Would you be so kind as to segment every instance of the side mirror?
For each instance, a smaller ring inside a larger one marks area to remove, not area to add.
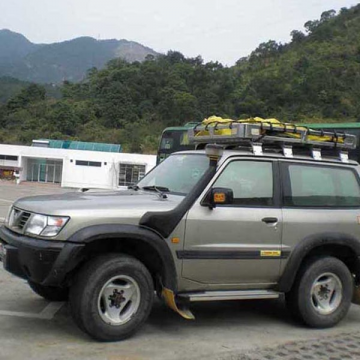
[[[233,202],[233,192],[230,188],[225,188],[215,187],[210,190],[206,197],[204,202],[203,203],[204,206],[208,206],[211,209],[215,208],[218,205],[225,205],[232,204]]]

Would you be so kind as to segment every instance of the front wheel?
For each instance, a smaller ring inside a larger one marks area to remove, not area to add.
[[[152,278],[146,267],[135,258],[121,254],[112,254],[100,256],[86,265],[76,277],[75,281],[70,290],[70,305],[73,318],[80,328],[94,338],[101,341],[115,341],[125,339],[137,331],[146,320],[151,310],[154,296],[154,287]]]
[[[337,258],[331,257],[323,257],[315,259],[306,265],[300,272],[295,282],[291,291],[286,295],[286,299],[289,310],[295,317],[311,327],[320,328],[332,327],[344,318],[348,311],[351,304],[353,293],[353,281],[351,273],[345,264]]]

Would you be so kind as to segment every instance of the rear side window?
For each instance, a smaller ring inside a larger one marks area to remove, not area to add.
[[[284,206],[307,207],[355,207],[360,206],[360,188],[356,173],[350,169],[335,167],[320,166],[293,164],[286,164],[285,167],[287,170],[287,180],[284,187]]]

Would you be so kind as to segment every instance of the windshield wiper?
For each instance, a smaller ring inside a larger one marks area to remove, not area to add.
[[[158,186],[152,185],[154,186],[145,186],[141,188],[142,190],[149,191],[154,191],[162,193],[163,192],[170,192],[170,190],[166,187],[162,186]]]
[[[131,189],[136,191],[140,189],[141,188],[137,185],[131,185],[126,188]]]

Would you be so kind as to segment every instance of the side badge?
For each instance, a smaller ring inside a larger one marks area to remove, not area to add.
[[[260,255],[262,257],[280,257],[282,252],[279,250],[261,250]]]

